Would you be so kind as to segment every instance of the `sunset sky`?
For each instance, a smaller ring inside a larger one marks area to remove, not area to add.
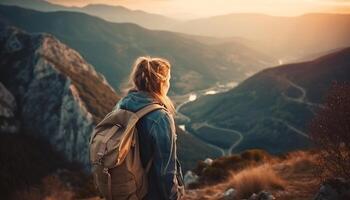
[[[273,15],[290,15],[288,16],[298,15],[310,12],[325,12],[350,13],[350,0],[47,0],[53,3],[62,4],[68,6],[84,6],[88,4],[98,4],[121,5],[133,9],[138,9],[154,13],[180,18],[186,18],[205,17],[236,12],[246,12],[263,13]]]

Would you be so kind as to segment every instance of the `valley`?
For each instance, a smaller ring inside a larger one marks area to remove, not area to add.
[[[189,133],[201,140],[213,148],[220,150],[222,156],[228,156],[232,154],[234,149],[244,140],[244,134],[240,131],[226,128],[211,124],[205,120],[202,122],[192,122],[190,117],[181,112],[182,107],[191,102],[195,103],[195,101],[204,96],[209,95],[213,95],[226,92],[232,89],[239,84],[235,82],[230,82],[225,85],[223,84],[218,84],[212,87],[185,95],[171,97],[179,104],[176,108],[177,114],[176,118],[180,128],[184,131]],[[284,83],[297,90],[295,96],[289,96],[283,91],[279,94],[287,101],[306,105],[311,112],[315,114],[315,108],[323,108],[322,104],[310,102],[307,98],[307,93],[306,89],[285,77],[283,76],[276,76],[276,80]],[[264,120],[269,120],[273,122],[281,124],[292,132],[301,136],[309,140],[308,134],[296,127],[286,120],[282,118],[272,117],[267,116]]]
[[[184,37],[183,34],[174,32],[153,30],[146,29],[136,24],[126,23],[113,23],[97,17],[78,12],[65,11],[47,12],[43,12],[12,6],[8,6],[0,5],[0,19],[4,24],[15,26],[32,33],[37,33],[44,32],[52,35],[76,50],[103,75],[118,93],[126,82],[135,58],[144,55],[164,57],[169,60],[173,67],[172,76],[172,86],[169,93],[173,95],[178,95],[185,94],[191,91],[201,90],[209,87],[219,82],[225,82],[233,80],[237,82],[244,80],[247,76],[246,73],[254,73],[275,63],[276,61],[263,53],[256,51],[249,47],[236,42],[231,42],[228,49],[220,46],[211,45],[195,40],[196,36]],[[40,23],[36,22],[40,19]]]
[[[329,133],[331,140],[341,138],[336,148],[348,158],[349,146],[343,138],[348,136],[349,125],[348,107],[350,87],[339,87],[333,101],[327,101],[333,85],[345,85],[350,82],[350,14],[313,13],[297,16],[273,16],[256,13],[236,13],[184,21],[139,10],[133,10],[120,6],[97,4],[80,7],[68,7],[41,0],[2,0],[0,7],[0,132],[1,139],[0,152],[0,170],[2,179],[0,185],[6,192],[0,194],[3,199],[98,199],[90,171],[89,147],[88,142],[95,127],[122,97],[122,92],[136,58],[140,56],[163,57],[171,63],[171,84],[168,95],[175,105],[176,150],[186,182],[186,200],[205,199],[209,200],[246,199],[265,190],[278,199],[287,200],[297,199],[310,200],[320,185],[314,172],[320,166],[319,157],[322,151],[315,144],[314,133]],[[315,124],[314,120],[325,111],[330,111]]]
[[[200,132],[206,127],[210,130],[206,134],[213,132],[213,127],[203,126],[207,124],[214,126],[219,133],[221,128],[237,131],[243,135],[242,139],[233,149],[234,152],[240,152],[252,148],[261,148],[266,150],[271,153],[276,154],[284,153],[293,150],[311,148],[310,140],[308,134],[308,126],[310,121],[320,110],[324,109],[323,100],[333,82],[336,81],[340,82],[349,81],[349,47],[306,62],[287,64],[266,69],[248,78],[237,86],[230,90],[212,95],[206,95],[193,101],[188,102],[182,106],[180,112],[191,119],[191,124],[197,124],[197,129],[201,126]],[[215,138],[216,144],[223,147],[220,138]],[[212,135],[209,140],[213,143]],[[186,129],[191,129],[190,124]]]
[[[220,84],[218,83],[214,86],[207,89],[202,90],[185,95],[170,97],[179,104],[176,107],[177,114],[176,116],[176,120],[178,124],[178,127],[189,134],[191,134],[197,138],[204,142],[208,145],[220,151],[222,156],[227,156],[231,155],[233,149],[243,140],[243,136],[241,132],[234,130],[219,127],[212,125],[207,122],[197,123],[191,123],[191,119],[180,111],[181,107],[187,104],[187,103],[197,101],[195,100],[199,98],[206,95],[212,95],[220,93],[225,92],[237,86],[239,84],[235,82],[229,82],[225,84]],[[226,144],[220,145],[217,144],[223,142]],[[214,139],[212,142],[210,138]]]

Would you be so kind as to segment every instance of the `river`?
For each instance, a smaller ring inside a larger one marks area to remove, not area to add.
[[[232,150],[242,141],[243,137],[242,133],[238,131],[224,128],[215,126],[216,125],[209,124],[206,122],[201,126],[205,126],[216,129],[228,131],[234,134],[237,134],[239,139],[238,140],[233,142],[229,149],[224,149],[218,146],[205,141],[200,138],[195,135],[197,134],[192,133],[188,130],[186,130],[185,125],[191,122],[191,119],[187,116],[180,112],[181,107],[185,105],[190,102],[196,101],[199,98],[203,96],[216,94],[228,91],[228,90],[232,89],[238,85],[238,83],[236,82],[230,82],[226,84],[216,84],[215,86],[202,90],[175,97],[171,97],[172,99],[176,99],[178,100],[178,104],[176,108],[176,114],[177,112],[176,118],[179,128],[192,135],[204,142],[209,146],[218,150],[222,153],[223,156],[230,155],[231,155]]]

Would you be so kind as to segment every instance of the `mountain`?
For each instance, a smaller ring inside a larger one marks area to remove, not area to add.
[[[51,3],[43,0],[1,0],[0,4],[7,5],[19,6],[25,8],[48,12],[55,11],[69,11],[80,12],[99,17],[106,20],[113,22],[123,22],[134,23],[146,28],[151,29],[159,29],[166,30],[178,23],[182,22],[181,21],[157,14],[150,13],[140,10],[132,10],[122,6],[115,6],[103,4],[90,4],[86,6],[82,7],[68,7],[56,4]]]
[[[83,12],[92,15],[114,22],[127,22],[137,24],[146,28],[171,31],[185,33],[200,36],[213,36],[212,40],[233,42],[238,38],[242,38],[243,43],[247,40],[250,42],[242,44],[258,51],[278,58],[281,63],[293,62],[304,56],[328,51],[331,49],[343,48],[350,45],[349,38],[350,28],[350,14],[344,14],[311,13],[298,16],[286,17],[252,13],[234,13],[191,20],[184,21],[180,21],[160,15],[148,13],[143,11],[136,10],[132,10],[119,6],[112,6],[100,4],[93,4],[82,8],[76,7],[66,7],[50,3],[40,0],[17,0],[13,1],[9,0],[3,0],[2,4],[13,5],[44,11],[54,11],[61,10]]]
[[[309,147],[310,143],[308,136],[308,122],[312,119],[319,109],[323,108],[323,101],[333,81],[343,82],[350,81],[350,47],[340,50],[310,61],[284,65],[263,70],[244,81],[235,88],[226,92],[215,95],[210,95],[202,97],[195,101],[183,106],[180,111],[191,118],[192,122],[192,127],[201,127],[200,134],[207,134],[207,140],[219,139],[220,131],[222,127],[234,130],[242,135],[240,140],[237,139],[231,143],[239,142],[232,151],[237,152],[247,149],[254,148],[260,148],[265,149],[272,153],[281,153],[297,149]],[[222,145],[219,142],[215,145]]]
[[[75,51],[66,46],[50,35],[46,34],[29,34],[14,28],[10,28],[1,24],[1,38],[0,43],[1,47],[0,56],[1,60],[0,69],[0,79],[4,89],[8,95],[2,95],[5,103],[12,111],[6,118],[19,121],[17,129],[19,131],[30,133],[37,137],[44,139],[54,146],[57,151],[62,153],[70,161],[77,161],[83,163],[88,163],[88,152],[87,143],[91,133],[94,124],[102,118],[116,102],[119,98],[103,77]]]
[[[119,23],[123,22],[134,23],[146,28],[151,29],[167,30],[171,27],[180,22],[180,21],[167,17],[157,14],[148,13],[144,11],[140,10],[131,10],[122,6],[115,6],[100,4],[91,4],[84,7],[73,10],[83,12],[87,14],[97,16],[109,21],[114,22],[119,22]]]
[[[114,106],[120,98],[101,74],[95,71],[93,67],[83,59],[81,55],[49,34],[44,33],[36,34],[29,34],[17,28],[1,25],[0,34],[0,56],[1,60],[0,67],[0,133],[20,133],[22,132],[48,142],[56,151],[61,153],[69,161],[79,162],[85,165],[88,163],[88,140],[94,127]],[[209,157],[217,157],[221,154],[191,135],[185,133],[177,128],[179,148],[179,157],[186,171],[195,165],[197,161]],[[201,151],[195,153],[194,148]]]
[[[350,46],[350,14],[332,14],[314,13],[291,17],[271,16],[262,14],[244,13],[246,14],[235,13],[192,20],[184,22],[173,27],[171,30],[191,34],[218,37],[241,37],[252,41],[258,44],[259,50],[268,54],[273,54],[284,60],[294,59],[305,55],[337,48]]]
[[[96,70],[102,73],[114,88],[119,88],[121,83],[126,79],[130,71],[130,67],[136,57],[143,55],[160,56],[169,59],[173,66],[172,77],[172,87],[169,94],[180,93],[186,93],[190,91],[209,87],[217,82],[234,81],[239,81],[244,79],[247,72],[256,71],[265,67],[274,61],[258,54],[244,53],[248,48],[241,48],[241,45],[237,46],[235,52],[228,51],[224,51],[220,48],[198,42],[192,39],[186,38],[179,34],[163,31],[152,31],[145,29],[133,24],[123,23],[122,24],[112,23],[85,14],[72,12],[53,12],[47,13],[24,9],[18,7],[0,6],[0,20],[8,24],[14,25],[31,32],[46,32],[55,35],[59,39],[73,48],[79,51],[87,61],[95,66]]]
[[[1,0],[0,4],[5,5],[9,5],[20,6],[26,8],[28,8],[40,11],[47,11],[45,12],[51,11],[64,10],[73,9],[73,7],[67,7],[56,4],[54,4],[44,0]]]

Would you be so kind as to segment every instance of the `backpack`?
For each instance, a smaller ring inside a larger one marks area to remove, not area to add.
[[[154,103],[143,108],[136,112],[132,112],[124,109],[117,109],[107,114],[105,118],[96,126],[90,139],[90,161],[92,165],[92,172],[94,180],[94,183],[101,195],[108,200],[140,200],[146,195],[148,188],[147,174],[151,166],[153,156],[148,162],[145,169],[142,166],[139,150],[139,140],[136,127],[136,122],[146,114],[157,109],[165,109],[165,107],[155,103]]]

